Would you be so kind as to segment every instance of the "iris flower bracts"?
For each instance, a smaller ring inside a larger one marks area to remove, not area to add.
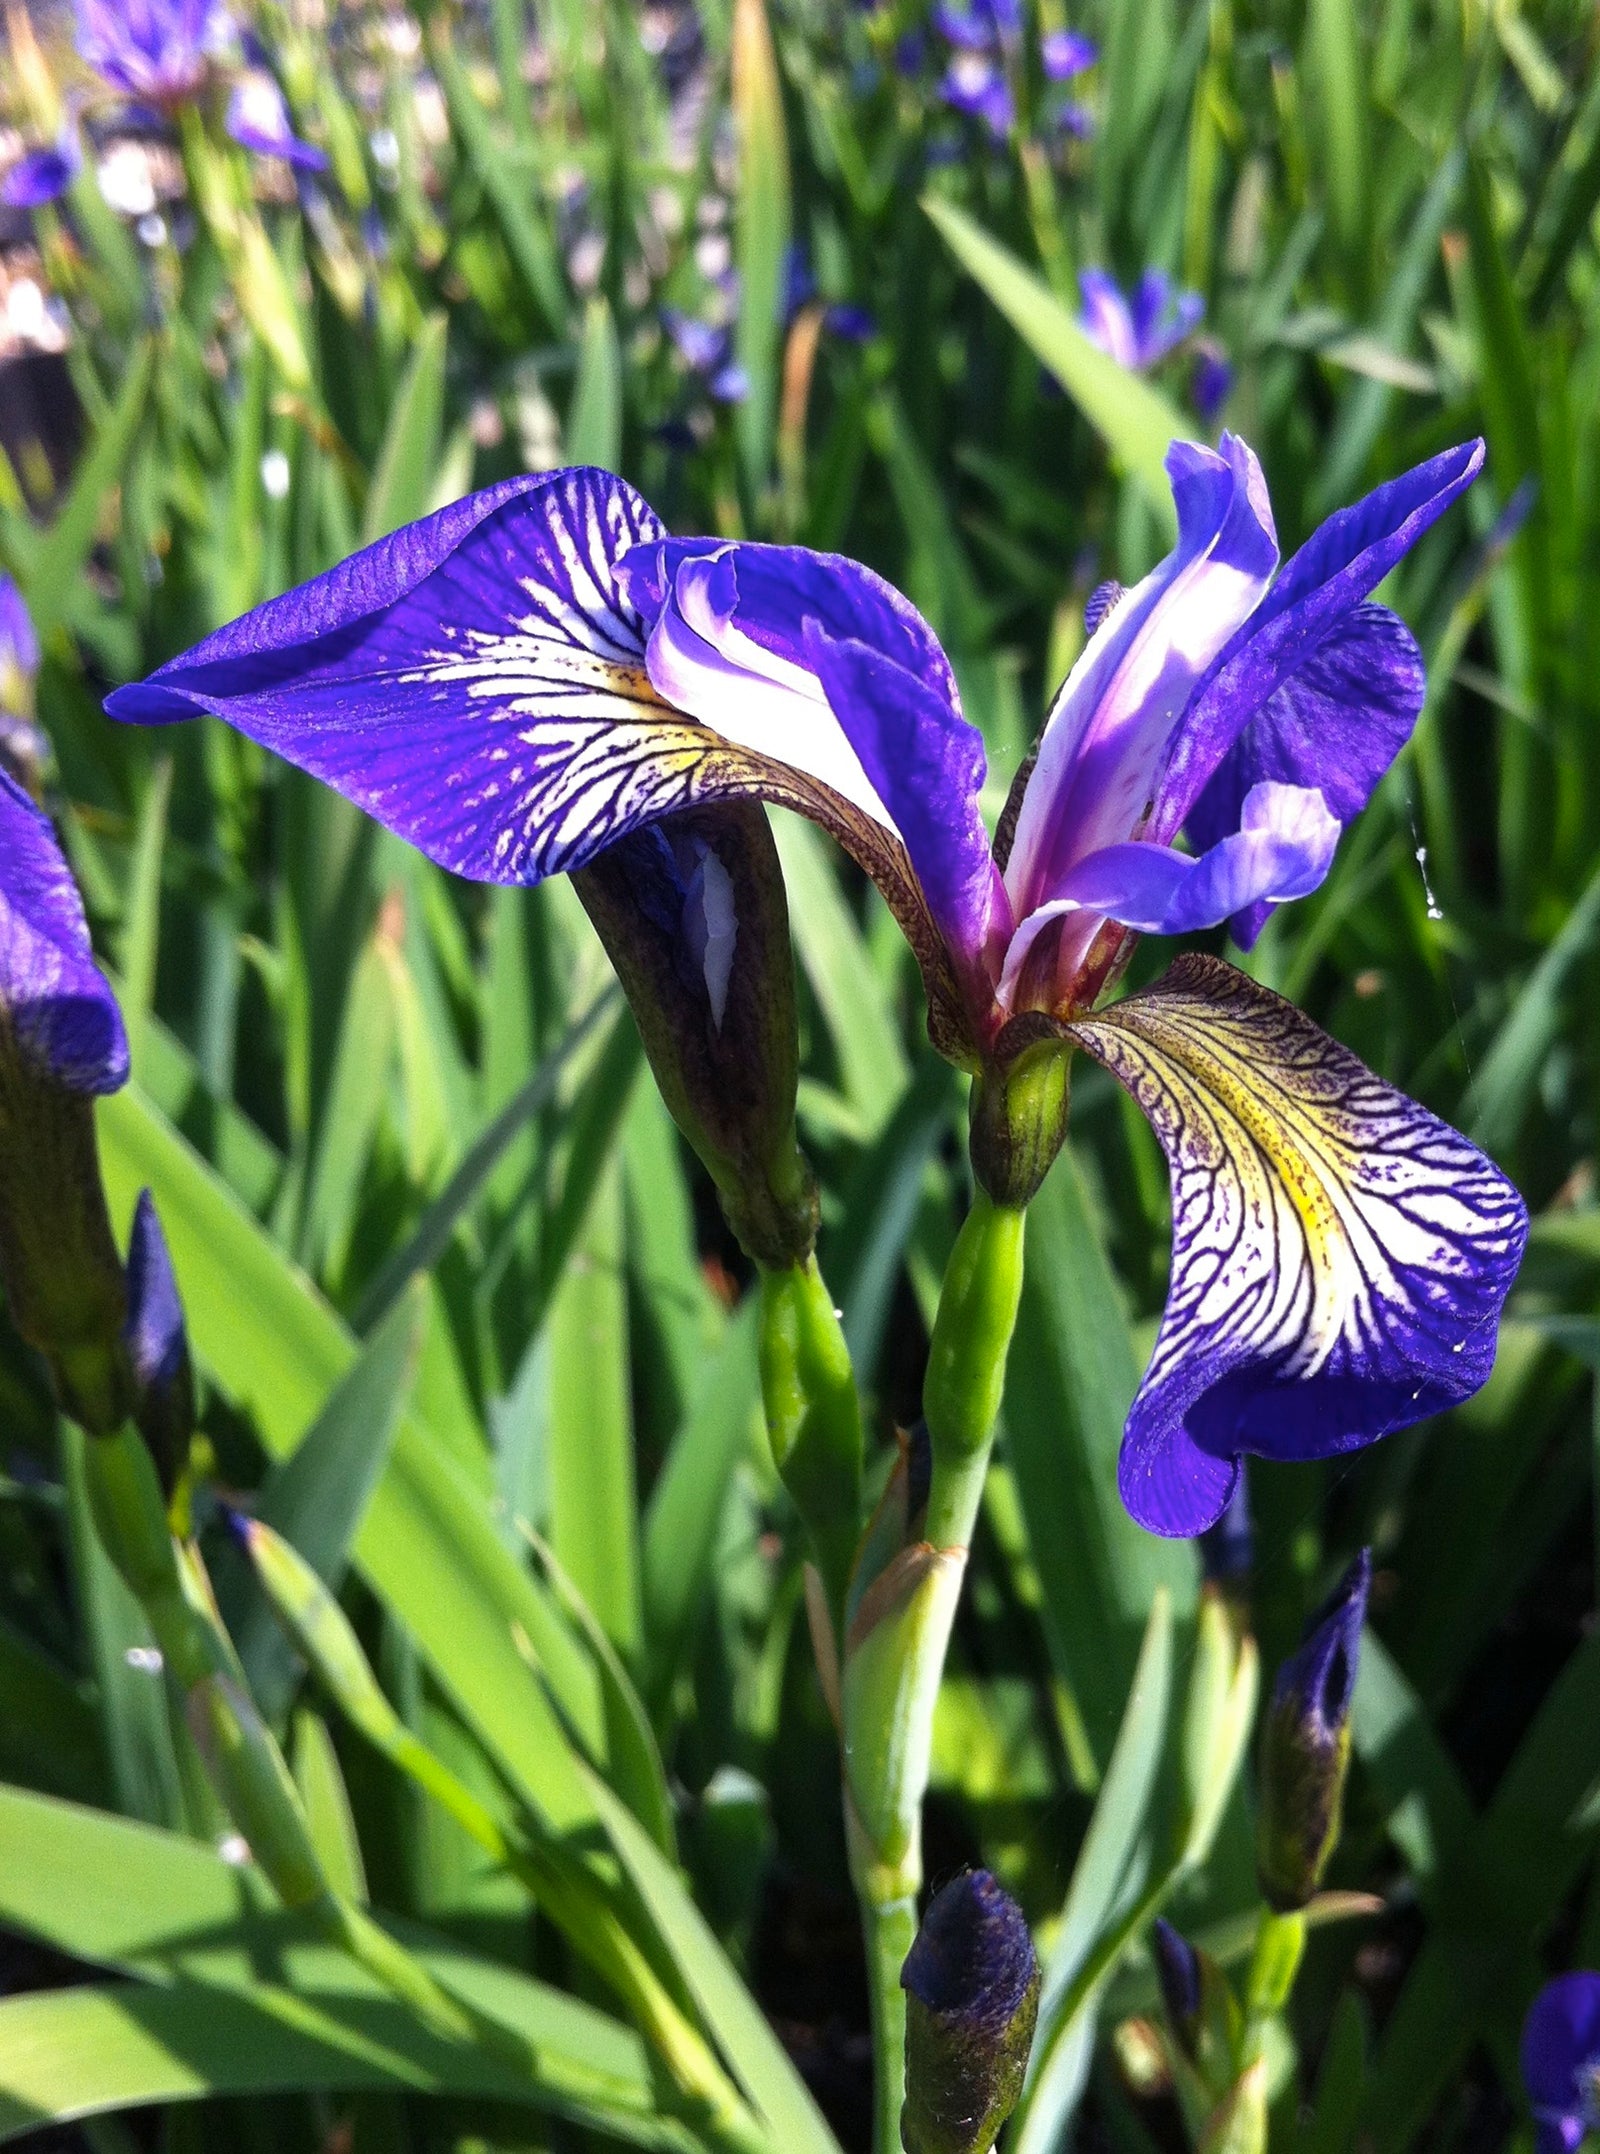
[[[1126,1429],[1120,1486],[1134,1517],[1160,1533],[1195,1534],[1222,1513],[1243,1451],[1297,1459],[1349,1450],[1463,1397],[1484,1381],[1527,1226],[1518,1194],[1466,1140],[1384,1084],[1288,1005],[1216,959],[1186,956],[1153,989],[1103,1007],[1140,933],[1183,934],[1227,922],[1247,948],[1273,906],[1310,892],[1415,722],[1425,683],[1411,634],[1368,594],[1479,470],[1481,444],[1446,452],[1331,518],[1281,571],[1266,483],[1249,447],[1226,435],[1218,452],[1176,442],[1167,456],[1179,524],[1176,547],[1136,588],[1096,593],[1086,642],[991,842],[978,809],[985,757],[937,638],[908,602],[865,566],[797,548],[670,536],[633,489],[602,471],[574,470],[508,481],[400,532],[211,637],[107,703],[114,717],[157,723],[209,710],[338,789],[450,870],[519,883],[572,869],[684,811],[750,795],[801,810],[831,831],[877,883],[918,955],[935,1041],[1015,1123],[1014,1075],[1086,1048],[1125,1084],[1150,1118],[1172,1169],[1175,1243],[1168,1310]],[[974,1146],[975,1166],[997,1202],[1025,1203],[1061,1137],[1064,1075],[1035,1144]],[[705,888],[685,891],[684,939],[707,971],[739,962],[739,923],[720,884],[714,920]]]

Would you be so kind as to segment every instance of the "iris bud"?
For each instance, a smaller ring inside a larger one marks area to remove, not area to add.
[[[908,1994],[907,2087],[900,2131],[907,2154],[987,2154],[1021,2094],[1038,2008],[1041,1970],[1023,1914],[990,1874],[979,1869],[955,1878],[934,1897],[902,1971],[901,1984]]]
[[[100,1182],[92,1109],[93,1096],[114,1090],[127,1079],[128,1053],[121,1017],[109,986],[93,962],[82,904],[48,821],[14,780],[0,770],[0,1269],[13,1324],[49,1364],[63,1405],[91,1433],[115,1428],[125,1411],[128,1387],[122,1340],[124,1285]]]
[[[134,1389],[134,1416],[169,1486],[187,1451],[195,1419],[194,1382],[183,1312],[169,1253],[149,1189],[141,1193],[134,1212],[127,1264],[128,1310],[124,1336]]]
[[[1371,1575],[1370,1551],[1363,1551],[1347,1572],[1331,1602],[1310,1628],[1303,1644],[1280,1668],[1263,1728],[1260,1762],[1261,1799],[1257,1840],[1257,1875],[1265,1898],[1280,1913],[1303,1908],[1314,1895],[1339,1834],[1351,1739],[1349,1717]]]
[[[1201,1970],[1198,1952],[1169,1921],[1159,1917],[1154,1924],[1152,1942],[1163,2006],[1171,2033],[1186,2055],[1194,2056],[1201,2009]]]
[[[658,1086],[673,1118],[712,1176],[730,1227],[753,1260],[775,1268],[804,1263],[814,1244],[818,1216],[816,1186],[797,1145],[794,1114],[798,1067],[798,1037],[787,904],[780,866],[764,812],[756,802],[736,800],[682,811],[619,841],[574,876],[574,885],[626,992]]]

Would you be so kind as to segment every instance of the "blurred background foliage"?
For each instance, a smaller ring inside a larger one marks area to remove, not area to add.
[[[143,1183],[157,1190],[206,1384],[192,1501],[220,1602],[338,1872],[447,1958],[517,1990],[552,2059],[531,2095],[397,2031],[273,1919],[229,1854],[136,1615],[87,1529],[79,1473],[35,1365],[0,1328],[0,1917],[0,2124],[171,2101],[80,2127],[97,2149],[669,2146],[637,2042],[523,1889],[357,1739],[282,1646],[211,1516],[215,1489],[260,1509],[333,1581],[404,1720],[496,1809],[595,1844],[624,1918],[794,2149],[831,2144],[784,2051],[850,2148],[866,2129],[866,2015],[829,1728],[804,1635],[798,1532],[763,1449],[744,1266],[660,1103],[570,890],[462,887],[219,724],[140,734],[104,722],[98,695],[399,523],[511,472],[591,460],[626,474],[677,529],[784,538],[864,558],[917,600],[949,647],[1002,799],[1105,577],[1133,580],[1164,546],[1160,449],[1214,408],[1260,452],[1286,553],[1332,508],[1450,442],[1484,432],[1488,474],[1395,578],[1432,681],[1419,731],[1315,897],[1277,916],[1248,964],[1371,1062],[1494,1150],[1537,1216],[1494,1381],[1467,1408],[1341,1464],[1252,1468],[1253,1541],[1223,1554],[1269,1670],[1357,1544],[1377,1552],[1346,1833],[1331,1881],[1380,1905],[1315,1934],[1273,2114],[1283,2145],[1494,2148],[1519,2131],[1514,2040],[1542,1969],[1600,1959],[1600,1706],[1593,1369],[1600,1364],[1600,226],[1600,73],[1593,7],[1563,0],[1083,0],[1041,0],[1013,54],[1009,129],[950,103],[955,48],[915,0],[280,1],[239,9],[325,175],[244,157],[202,102],[176,125],[93,102],[64,15],[11,7],[3,67],[13,152],[79,125],[84,163],[61,203],[3,214],[0,549],[41,630],[35,733],[13,724],[7,748],[43,778],[130,1023],[135,1084],[103,1105],[102,1148],[120,1230]],[[1022,2144],[1171,2145],[1173,2119],[1111,2035],[1155,1996],[1141,1948],[1104,1950],[1152,1871],[1193,1731],[1198,1551],[1141,1536],[1116,1505],[1114,1449],[1163,1295],[1168,1200],[1154,1139],[1108,1079],[1077,1070],[1073,1141],[1035,1207],[1000,1450],[938,1719],[929,1875],[981,1858],[1026,1906],[1080,2047]],[[927,1046],[913,964],[876,896],[810,829],[779,815],[803,990],[802,1131],[823,1183],[822,1258],[870,1396],[880,1472],[916,1400],[931,1299],[965,1199],[961,1085]],[[1133,282],[1152,266],[1204,298],[1204,330],[1136,379],[1075,328],[1084,266]],[[1254,1890],[1246,1792],[1171,1911],[1224,1961],[1245,1949]],[[1040,67],[1040,36],[1071,27],[1099,48],[1065,93]]]

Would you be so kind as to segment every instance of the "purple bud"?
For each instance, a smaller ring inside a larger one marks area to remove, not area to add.
[[[1298,1650],[1280,1668],[1263,1727],[1257,1848],[1258,1877],[1267,1900],[1281,1912],[1302,1908],[1314,1894],[1339,1834],[1350,1745],[1349,1717],[1371,1577],[1370,1551],[1362,1550]]]
[[[325,152],[295,136],[282,92],[270,73],[254,69],[236,83],[230,93],[225,122],[227,134],[242,147],[259,155],[275,156],[304,171],[320,173],[328,170],[329,160]]]
[[[1220,413],[1231,391],[1233,380],[1233,369],[1221,347],[1210,337],[1198,340],[1195,350],[1195,360],[1191,383],[1191,395],[1195,411],[1205,425],[1211,425]]]
[[[1600,2132],[1600,1972],[1574,1971],[1553,1979],[1540,1990],[1528,2012],[1521,2038],[1521,2069],[1536,2127],[1536,2154],[1574,2154],[1587,2134]]]
[[[1192,2052],[1194,2026],[1201,2008],[1201,1970],[1197,1950],[1165,1918],[1156,1918],[1152,1941],[1164,2009],[1173,2034],[1186,2052]]]
[[[868,343],[877,333],[876,319],[867,309],[846,303],[829,307],[824,323],[830,333],[848,342]]]
[[[132,1225],[127,1265],[128,1311],[124,1334],[134,1385],[134,1415],[167,1484],[171,1481],[186,1454],[194,1423],[194,1384],[183,1311],[169,1253],[150,1190],[145,1189],[137,1201]]]
[[[907,2084],[901,2127],[906,2154],[987,2154],[1020,2095],[1037,2015],[1041,1973],[1026,1919],[991,1874],[976,1869],[951,1880],[933,1899],[902,1970],[901,1983],[908,1995]]]

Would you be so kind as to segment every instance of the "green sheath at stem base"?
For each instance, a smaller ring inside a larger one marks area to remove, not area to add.
[[[897,2154],[904,2089],[906,2007],[899,1974],[915,1937],[915,1900],[921,1881],[921,1814],[931,1760],[933,1719],[964,1566],[987,1472],[1021,1286],[1025,1218],[1021,1211],[997,1205],[980,1190],[963,1225],[946,1269],[922,1399],[932,1455],[932,1480],[921,1540],[901,1552],[856,1600],[846,1644],[842,1697],[852,1871],[864,1927],[875,2054],[875,2154]]]

